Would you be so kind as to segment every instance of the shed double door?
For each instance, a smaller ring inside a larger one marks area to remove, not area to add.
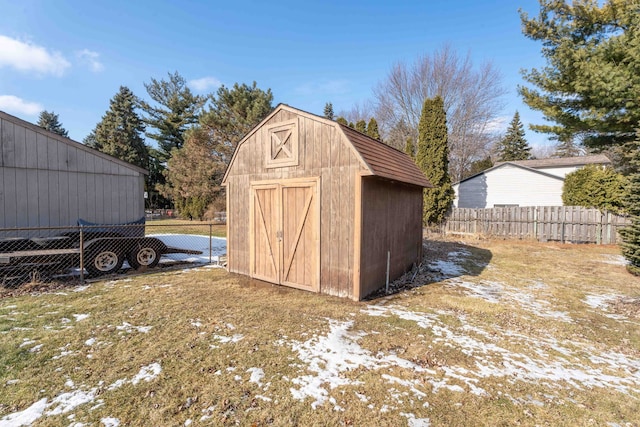
[[[251,184],[250,224],[250,276],[261,280],[316,292],[319,290],[319,242],[319,208],[318,179],[310,180],[285,180],[273,182],[260,182]]]

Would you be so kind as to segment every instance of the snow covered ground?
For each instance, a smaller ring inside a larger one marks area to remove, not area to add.
[[[215,263],[219,261],[219,257],[226,253],[226,238],[202,236],[198,235],[172,234],[152,234],[147,237],[154,237],[159,239],[168,246],[184,249],[188,249],[201,251],[202,255],[180,254],[167,254],[162,257],[161,263],[169,263],[174,261],[178,261],[196,263],[209,263],[210,259],[209,254],[211,245],[211,261]]]

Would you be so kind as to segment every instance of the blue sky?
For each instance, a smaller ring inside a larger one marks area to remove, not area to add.
[[[536,0],[485,2],[461,0],[455,1],[327,1],[323,2],[205,1],[61,1],[0,0],[0,109],[34,123],[41,109],[56,112],[71,138],[80,141],[92,130],[108,108],[110,100],[121,85],[128,86],[137,96],[146,97],[144,83],[166,77],[168,72],[177,71],[187,79],[195,92],[204,93],[214,92],[219,84],[250,83],[255,80],[261,89],[272,88],[276,100],[320,115],[326,102],[331,100],[337,112],[372,99],[372,90],[387,74],[394,63],[400,61],[412,62],[418,55],[429,54],[447,43],[461,54],[471,53],[475,65],[489,60],[501,71],[507,93],[502,118],[505,127],[517,109],[525,125],[542,122],[541,115],[525,106],[517,95],[516,86],[523,83],[519,70],[543,65],[539,44],[525,38],[521,32],[518,7],[536,16],[539,7]],[[547,138],[527,129],[526,139],[533,145],[545,145]]]

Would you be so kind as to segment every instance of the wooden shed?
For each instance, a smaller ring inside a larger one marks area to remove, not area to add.
[[[80,143],[45,130],[35,125],[0,111],[0,228],[29,227],[51,227],[75,225],[79,218],[96,223],[122,223],[134,221],[144,216],[144,177],[147,172],[143,169],[85,146]]]
[[[390,256],[390,280],[398,277],[420,260],[422,244],[422,220],[423,188],[431,185],[412,160],[406,154],[334,121],[281,104],[239,142],[223,179],[227,196],[228,271],[277,284],[359,300],[385,285],[388,252]]]

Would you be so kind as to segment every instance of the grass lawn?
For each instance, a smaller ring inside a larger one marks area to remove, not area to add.
[[[163,219],[161,220],[150,220],[146,221],[145,230],[145,234],[186,234],[209,235],[211,229],[212,236],[219,237],[226,237],[226,224],[214,224],[209,221],[188,220],[178,219]]]
[[[640,418],[640,279],[627,274],[616,247],[493,241],[429,241],[425,252],[429,261],[412,286],[396,294],[358,303],[253,281],[212,268],[165,272],[43,293],[0,299],[0,426],[31,425],[39,426],[292,425],[309,426],[346,425],[369,426],[562,425],[639,426]]]

